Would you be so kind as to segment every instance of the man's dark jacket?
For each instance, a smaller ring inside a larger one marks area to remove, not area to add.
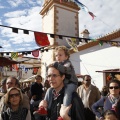
[[[69,112],[71,119],[72,120],[85,120],[84,113],[84,107],[81,99],[76,92],[74,92],[72,98],[72,103],[71,101],[72,106],[70,110],[70,114]],[[56,119],[60,116],[59,112],[61,107],[61,104],[63,104],[64,91],[64,87],[60,92],[60,95],[55,99],[53,99],[53,95],[51,92],[52,97],[52,101],[51,106],[52,107],[48,108],[48,116],[46,120],[58,120]]]

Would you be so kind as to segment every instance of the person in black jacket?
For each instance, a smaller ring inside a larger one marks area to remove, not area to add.
[[[42,77],[39,75],[38,74],[35,78],[35,82],[30,86],[30,94],[31,98],[30,103],[30,108],[32,117],[34,117],[33,114],[34,110],[38,108],[39,103],[42,99],[44,91],[43,90],[43,85],[41,84],[42,80]]]
[[[42,80],[42,77],[39,75],[38,74],[35,78],[35,83],[32,84],[30,88],[30,92],[31,94],[32,100],[37,101],[41,100],[42,99],[43,91],[44,93],[43,89],[43,85],[41,84]]]
[[[41,101],[39,107],[42,106],[47,107],[47,109],[48,113],[46,117],[44,117],[44,120],[62,120],[60,119],[65,120],[85,120],[84,113],[84,107],[81,99],[76,92],[73,92],[72,96],[72,100],[71,104],[72,104],[70,111],[67,113],[70,115],[67,115],[68,117],[68,119],[65,119],[64,115],[62,114],[62,117],[59,116],[61,115],[60,112],[61,106],[63,103],[63,101],[65,89],[66,86],[64,84],[65,75],[65,71],[62,65],[58,65],[54,63],[53,63],[48,66],[47,75],[47,80],[49,81],[51,88],[50,88],[46,91],[49,92],[51,96],[51,98],[49,102],[45,101],[46,100]],[[63,113],[63,108],[62,111]],[[64,107],[66,107],[65,105]],[[65,112],[66,114],[66,110]],[[65,117],[66,115],[65,113]],[[41,118],[40,120],[42,120]]]

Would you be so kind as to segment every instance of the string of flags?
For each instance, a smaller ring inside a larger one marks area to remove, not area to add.
[[[104,42],[105,43],[110,44],[112,46],[120,47],[120,41],[110,41],[100,40],[99,45],[102,46]]]
[[[27,51],[13,52],[0,52],[0,56],[2,56],[3,58],[4,54],[11,56],[12,59],[17,59],[18,57],[22,57],[21,58],[25,55],[31,54],[35,57],[39,57],[40,53],[44,52],[44,51],[48,52],[48,49],[44,47],[43,47],[36,49],[32,51]],[[51,49],[55,49],[53,48],[49,48],[49,50]]]
[[[93,21],[94,17],[97,17],[91,12],[90,12],[88,8],[82,3],[78,0],[60,0],[60,3],[62,3],[62,1],[67,2],[73,2],[77,4],[80,8],[89,14],[92,18]]]
[[[29,34],[29,32],[34,32],[36,42],[37,42],[38,45],[38,46],[42,46],[49,45],[49,43],[47,35],[50,35],[51,38],[56,38],[63,39],[63,37],[66,37],[75,38],[81,41],[81,39],[84,39],[88,41],[92,40],[94,39],[87,38],[83,38],[71,36],[65,35],[56,34],[48,33],[41,32],[30,30],[28,30],[20,28],[13,27],[2,25],[0,25],[1,27],[5,27],[13,29],[12,30],[12,32],[17,33],[18,33],[18,30],[23,30],[23,31],[24,35],[25,34]],[[24,31],[28,31],[26,32],[24,32]],[[39,41],[38,43],[37,41]],[[44,42],[46,43],[43,43]]]
[[[25,29],[12,27],[8,26],[0,25],[1,27],[5,27],[13,29],[12,30],[12,32],[16,33],[20,32],[17,30],[23,30],[24,35],[25,34],[29,34],[29,31],[34,32],[35,40],[36,44],[41,47],[44,47],[51,45],[50,44],[50,42],[47,35],[50,35],[51,38],[56,38],[63,39],[63,37],[67,39],[68,38],[72,40],[74,39],[74,41],[75,42],[71,43],[76,45],[71,45],[69,41],[67,40],[66,40],[70,46],[74,49],[75,49],[73,46],[76,46],[77,42],[76,44],[76,41],[82,42],[84,40],[86,42],[93,40],[94,39],[87,38],[73,37],[74,36],[61,35],[57,34],[45,33],[36,31],[28,30]],[[38,56],[38,52],[36,49],[35,51],[28,51],[23,53],[24,54],[31,54],[31,52],[32,52],[33,57],[34,56]],[[43,49],[41,48],[41,52],[48,51],[48,49],[43,50],[45,49]],[[15,53],[11,56],[14,56],[14,58],[16,54]],[[33,55],[35,54],[33,52],[36,52],[37,55]],[[78,50],[74,50],[76,51]],[[9,55],[9,52],[8,53]]]
[[[4,54],[8,54],[7,55],[11,54],[11,58],[13,59],[17,59],[18,57],[22,57],[21,58],[25,55],[31,54],[35,57],[39,57],[40,51],[41,53],[45,51],[48,52],[48,49],[45,49],[43,46],[42,48],[38,48],[38,49],[32,51],[28,51],[16,52],[0,52],[1,56],[4,56]],[[73,49],[73,51],[78,52],[78,50],[77,46],[79,41],[76,40],[78,39],[70,38],[66,38],[66,40],[68,43]],[[103,46],[104,43],[110,44],[112,46],[120,47],[120,41],[114,41],[100,40],[99,43],[100,46]],[[48,48],[51,49],[55,49],[53,48]]]
[[[96,41],[95,39],[87,38],[82,38],[70,36],[62,35],[47,33],[40,32],[29,30],[19,28],[12,27],[1,25],[0,26],[10,28],[12,29],[12,32],[18,33],[18,30],[23,30],[24,35],[25,34],[29,34],[29,31],[30,31],[34,32],[35,40],[37,45],[41,47],[32,51],[26,51],[14,52],[0,52],[1,56],[4,56],[4,53],[7,53],[5,54],[9,55],[9,53],[11,53],[11,58],[16,58],[21,56],[22,57],[24,55],[31,54],[31,52],[34,57],[38,57],[39,55],[39,50],[41,53],[45,51],[48,52],[49,49],[53,49],[55,48],[51,48],[47,49],[49,48],[45,48],[50,45],[50,44],[47,34],[50,35],[51,38],[54,38],[59,37],[59,39],[63,39],[63,37],[65,38],[67,42],[75,52],[78,52],[77,45],[80,43],[87,43],[91,41]],[[109,43],[113,46],[120,46],[120,42],[116,41],[108,41],[110,42],[102,40],[99,43],[101,47],[104,42]]]
[[[12,71],[17,71],[21,70],[27,72],[29,70],[33,70],[34,75],[36,72],[37,74],[37,72],[40,67],[27,67],[23,65],[19,67],[17,64],[13,64],[12,66],[0,67],[0,72],[7,71],[5,70],[10,69]]]

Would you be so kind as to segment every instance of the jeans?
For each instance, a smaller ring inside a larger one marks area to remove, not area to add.
[[[64,107],[65,106],[69,106],[71,104],[72,98],[72,93],[76,91],[77,87],[78,86],[72,83],[68,83],[70,84],[66,84],[65,88],[65,92],[63,102]]]

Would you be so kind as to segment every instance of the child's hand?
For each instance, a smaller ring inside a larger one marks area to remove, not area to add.
[[[48,105],[46,100],[42,100],[39,104],[39,107],[43,106],[43,107],[47,108]]]

